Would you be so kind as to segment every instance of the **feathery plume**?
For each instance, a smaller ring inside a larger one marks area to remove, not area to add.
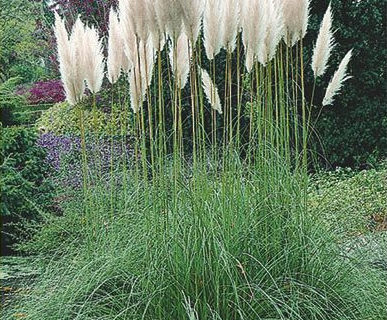
[[[253,54],[253,60],[257,58],[262,52],[262,47],[264,43],[266,35],[267,25],[267,20],[266,1],[258,0],[251,0],[244,3],[242,9],[242,27],[243,31],[242,38],[246,53],[250,55],[247,60],[245,64],[248,72],[250,72],[253,64],[251,57],[251,54]]]
[[[74,65],[75,57],[74,52],[71,48],[67,31],[64,22],[60,17],[56,11],[55,14],[55,20],[54,31],[56,39],[57,45],[57,51],[60,70],[61,78],[64,88],[66,95],[66,99],[70,105],[76,105],[78,98],[76,95],[74,86],[72,80],[74,71],[75,71]]]
[[[309,14],[310,0],[281,0],[282,2],[283,13],[285,28],[285,41],[288,46],[293,46],[296,42],[304,37],[306,33],[308,24]]]
[[[178,0],[182,9],[182,19],[185,29],[186,34],[191,41],[195,45],[197,39],[200,31],[203,11],[204,9],[204,0],[194,0],[196,1],[188,0]]]
[[[140,74],[137,70],[137,68],[133,68],[129,73],[129,85],[130,97],[131,107],[134,113],[138,112],[140,108],[140,104],[143,102],[144,98],[143,91],[141,87],[141,79]]]
[[[211,60],[218,54],[221,48],[222,38],[223,37],[221,25],[222,19],[223,14],[222,9],[223,8],[221,0],[207,0],[204,12],[203,24],[204,38],[204,45],[208,59]]]
[[[139,50],[140,56],[138,57],[137,53],[137,49],[133,58],[137,62],[133,65],[129,74],[129,80],[131,100],[131,106],[132,110],[136,113],[140,108],[145,99],[146,92],[152,80],[152,77],[155,60],[154,48],[152,46],[150,42],[147,43],[144,51],[144,42],[141,41],[139,45]]]
[[[73,57],[72,68],[73,68],[71,80],[75,96],[77,102],[81,101],[84,95],[85,87],[84,79],[85,77],[85,64],[83,50],[84,43],[85,37],[85,27],[81,20],[79,15],[72,29],[69,41],[69,46],[73,52]]]
[[[154,2],[160,29],[162,32],[168,34],[171,38],[176,40],[182,32],[183,24],[182,20],[183,14],[183,10],[181,4],[179,0],[155,0]]]
[[[212,81],[209,75],[205,70],[200,68],[202,79],[202,83],[204,92],[211,105],[214,110],[218,111],[219,114],[222,114],[222,108],[220,99],[217,87],[215,85]]]
[[[127,1],[120,0],[119,5],[119,10],[121,33],[121,38],[123,43],[124,53],[128,61],[128,67],[125,71],[131,70],[134,65],[137,64],[136,55],[137,57],[137,52],[136,37],[134,32],[131,26],[132,25],[131,18],[130,9],[127,4]]]
[[[223,30],[223,34],[221,46],[225,48],[230,53],[234,51],[236,46],[236,39],[238,34],[239,28],[240,9],[240,4],[239,0],[225,0],[221,3],[223,7],[221,29]]]
[[[182,89],[187,83],[189,73],[190,69],[190,61],[191,61],[189,45],[189,40],[186,34],[182,33],[179,37],[175,46],[173,42],[169,54],[173,73],[176,79],[178,79],[178,87]],[[174,53],[174,47],[176,47],[176,58],[175,60]],[[176,64],[175,62],[176,59]]]
[[[337,71],[336,71],[329,84],[326,91],[325,96],[323,100],[323,106],[329,105],[333,103],[334,98],[340,91],[344,82],[352,77],[346,74],[348,65],[352,56],[352,50],[350,50],[343,59],[340,64]]]
[[[254,52],[249,48],[247,48],[246,53],[245,62],[245,66],[248,72],[251,72],[252,69],[254,64]]]
[[[314,50],[312,61],[312,69],[314,73],[314,77],[316,78],[323,75],[325,73],[330,54],[334,46],[334,42],[333,33],[331,29],[332,27],[332,14],[331,5],[329,4],[328,8],[324,16]]]
[[[120,21],[119,20],[118,29],[120,31],[118,35],[121,49],[120,50],[120,54],[121,68],[123,72],[129,72],[129,71],[131,67],[131,62],[127,56],[125,52],[125,44],[123,36],[123,31],[122,33],[123,27],[123,23]]]
[[[150,38],[152,42],[153,47],[158,49],[158,50],[162,51],[165,43],[163,35],[159,25],[159,21],[157,17],[155,4],[154,0],[146,0],[147,4],[148,21],[148,25],[150,33]]]
[[[108,79],[110,83],[114,84],[118,80],[120,75],[121,69],[123,67],[122,54],[124,51],[122,43],[122,39],[120,33],[120,29],[118,16],[112,7],[109,13],[109,29],[108,46],[107,69]]]
[[[281,4],[276,0],[266,0],[267,18],[266,36],[265,39],[263,47],[262,45],[262,50],[258,57],[258,61],[265,66],[267,62],[273,59],[275,55],[277,47],[282,38],[284,34],[284,30],[282,10],[280,7]]]
[[[148,6],[147,7],[148,2],[143,0],[121,0],[119,4],[120,11],[124,12],[126,16],[126,22],[129,24],[132,31],[140,40],[147,41],[149,35]]]
[[[93,27],[86,29],[85,36],[85,40],[83,54],[85,59],[84,62],[84,68],[85,78],[87,85],[89,89],[92,93],[97,93],[101,88],[104,76],[104,60],[102,42],[99,38],[98,31]]]

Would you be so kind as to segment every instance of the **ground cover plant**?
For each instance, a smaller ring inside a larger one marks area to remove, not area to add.
[[[310,64],[305,61],[303,40],[307,31],[310,1],[213,0],[189,1],[182,0],[130,1],[122,0],[110,12],[106,47],[96,28],[78,17],[71,26],[56,13],[54,26],[61,77],[69,108],[75,116],[81,182],[79,188],[67,189],[61,215],[53,219],[42,212],[45,223],[27,248],[38,253],[47,264],[41,278],[30,292],[7,312],[9,317],[22,316],[31,319],[228,319],[303,319],[307,320],[385,319],[384,280],[379,270],[359,267],[356,258],[347,259],[326,224],[320,223],[308,206],[308,168],[311,161],[308,146],[316,119],[312,114],[315,88],[319,85],[318,79],[326,72],[332,50],[337,46],[332,26],[333,12],[329,4],[323,17]],[[121,150],[134,150],[130,156],[124,151],[121,157],[110,156],[108,165],[102,156],[89,148],[90,142],[100,139],[98,94],[105,79],[105,50],[108,80],[112,89],[110,113],[112,126],[102,134],[112,152],[119,143]],[[351,49],[343,57],[326,88],[324,98],[317,104],[319,109],[331,105],[349,76],[347,72],[352,54]],[[315,77],[310,84],[305,81],[305,68],[310,68]],[[224,59],[223,68],[219,69],[215,59]],[[308,85],[312,88],[310,97],[305,92]]]

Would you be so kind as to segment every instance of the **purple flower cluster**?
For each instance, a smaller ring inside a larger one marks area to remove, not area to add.
[[[32,87],[26,92],[27,99],[30,104],[52,104],[65,101],[65,94],[62,82],[59,80],[53,79],[46,81],[41,81],[34,83]]]
[[[82,146],[81,139],[77,136],[59,136],[52,133],[43,133],[36,143],[46,151],[46,155],[45,162],[52,168],[54,173],[52,177],[54,181],[63,186],[70,186],[76,188],[80,188],[82,184],[83,178]],[[105,138],[95,139],[87,137],[85,146],[87,159],[87,169],[90,177],[97,176],[103,179],[109,178],[112,161],[115,168],[132,158],[133,160],[133,151],[128,144],[123,146],[120,139],[111,141],[111,139]]]

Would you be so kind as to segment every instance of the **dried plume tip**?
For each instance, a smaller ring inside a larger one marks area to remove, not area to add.
[[[215,85],[212,81],[208,73],[204,69],[200,69],[201,74],[202,78],[202,83],[204,92],[211,105],[211,106],[214,110],[218,111],[219,114],[222,114],[222,108],[220,99],[217,87]]]
[[[220,0],[207,0],[204,12],[203,23],[204,41],[204,45],[208,59],[211,60],[218,54],[221,48],[222,44],[222,39],[223,35],[222,30],[220,27],[222,20],[223,10],[222,1]]]
[[[117,82],[119,78],[124,63],[123,59],[126,57],[122,54],[124,53],[122,38],[121,39],[119,20],[117,14],[112,7],[109,14],[109,31],[108,46],[107,69],[107,73],[109,82],[113,84]]]
[[[225,48],[228,52],[232,53],[235,49],[236,45],[236,39],[239,31],[240,19],[240,14],[241,8],[239,0],[223,0],[221,6],[223,6],[222,15],[222,20],[221,27],[223,34],[221,46]]]
[[[340,91],[344,82],[352,77],[347,75],[347,68],[349,63],[352,56],[352,50],[350,50],[343,59],[340,64],[337,71],[336,72],[332,78],[330,82],[326,91],[325,96],[323,100],[323,106],[330,105],[334,102],[334,98]]]
[[[242,13],[242,27],[243,31],[242,38],[245,49],[246,55],[245,65],[248,72],[252,71],[253,64],[256,59],[261,56],[263,48],[266,35],[268,20],[267,12],[266,8],[267,6],[267,2],[262,0],[250,0],[244,3],[243,2]]]
[[[191,58],[189,46],[190,46],[188,36],[184,33],[182,33],[177,40],[176,45],[173,43],[169,53],[172,69],[174,75],[177,80],[178,86],[180,89],[184,88],[187,83],[189,73],[190,69],[190,64]],[[172,49],[175,48],[176,50]]]
[[[136,113],[141,109],[142,104],[145,100],[146,92],[151,82],[155,60],[154,48],[152,46],[150,42],[147,42],[144,47],[144,43],[142,40],[139,44],[139,50],[134,52],[133,60],[137,62],[132,66],[129,76],[130,93],[131,105],[132,110]],[[137,52],[140,52],[138,57]]]
[[[293,46],[296,42],[305,37],[307,30],[308,22],[309,18],[310,0],[279,0],[282,1],[283,14],[285,27],[285,41],[288,46]]]
[[[132,24],[131,20],[132,18],[129,7],[127,1],[120,0],[119,5],[120,29],[120,33],[123,44],[124,55],[126,56],[127,60],[127,67],[125,71],[131,70],[133,66],[137,63],[136,56],[137,58],[137,50],[136,37],[133,30],[131,26]]]
[[[325,73],[331,52],[334,47],[334,41],[332,29],[332,14],[331,5],[329,5],[322,22],[319,33],[314,50],[312,60],[312,69],[314,73],[314,77],[316,78],[323,75]]]
[[[55,14],[55,23],[54,30],[57,42],[58,58],[60,66],[61,79],[66,93],[66,99],[71,106],[81,101],[85,89],[81,55],[80,52],[80,44],[82,43],[84,34],[84,28],[79,18],[77,20],[74,26],[70,39],[64,22],[56,12]]]
[[[147,41],[149,35],[148,16],[148,2],[143,0],[121,0],[120,3],[125,9],[128,16],[128,20],[127,20],[130,24],[131,29],[138,38],[143,41]]]
[[[200,32],[203,12],[204,8],[205,0],[194,0],[196,1],[188,0],[178,0],[182,9],[182,19],[186,34],[193,44],[194,46],[198,37]]]
[[[90,91],[94,94],[100,91],[103,82],[104,74],[104,59],[103,52],[102,41],[99,37],[98,31],[93,27],[86,29],[85,36],[85,42],[83,50],[84,62],[84,67],[85,79],[88,87]]]
[[[162,33],[168,34],[172,39],[176,40],[183,31],[183,9],[179,0],[154,0],[154,3],[157,17],[159,26]]]
[[[162,51],[165,43],[163,33],[160,27],[155,5],[155,1],[153,0],[146,0],[147,4],[148,24],[150,35],[150,40],[152,41],[152,45],[153,47],[158,49],[158,50]]]
[[[267,18],[267,22],[266,35],[262,50],[258,57],[258,61],[265,66],[269,60],[270,62],[274,57],[276,53],[277,47],[284,35],[284,31],[283,16],[281,5],[277,0],[263,0],[266,1]]]

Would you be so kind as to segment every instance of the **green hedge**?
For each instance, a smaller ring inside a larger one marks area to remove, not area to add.
[[[1,184],[1,197],[2,245],[8,245],[16,240],[15,237],[22,237],[21,229],[24,219],[31,220],[37,219],[39,210],[46,210],[51,206],[53,197],[53,189],[49,181],[46,177],[49,170],[44,161],[45,154],[43,150],[35,144],[37,137],[36,130],[22,127],[8,127],[1,129],[1,150],[0,154]]]
[[[333,106],[324,108],[316,129],[323,146],[315,138],[314,151],[322,155],[332,166],[347,166],[362,167],[366,164],[373,163],[379,158],[387,157],[387,117],[386,104],[387,36],[386,32],[387,0],[352,1],[332,0],[332,5],[334,17],[335,38],[338,44],[334,50],[329,69],[326,76],[321,80],[323,85],[318,87],[325,87],[345,53],[352,48],[354,53],[349,72],[353,77],[345,85],[341,94],[336,100]],[[311,23],[306,40],[307,44],[314,44],[323,15],[330,1],[326,0],[320,1],[312,2]],[[319,90],[316,95],[315,105],[321,101],[324,94],[324,90]],[[312,81],[311,74],[309,68],[309,81]],[[309,60],[310,56],[310,50],[307,54]],[[315,116],[319,108],[315,108]]]

